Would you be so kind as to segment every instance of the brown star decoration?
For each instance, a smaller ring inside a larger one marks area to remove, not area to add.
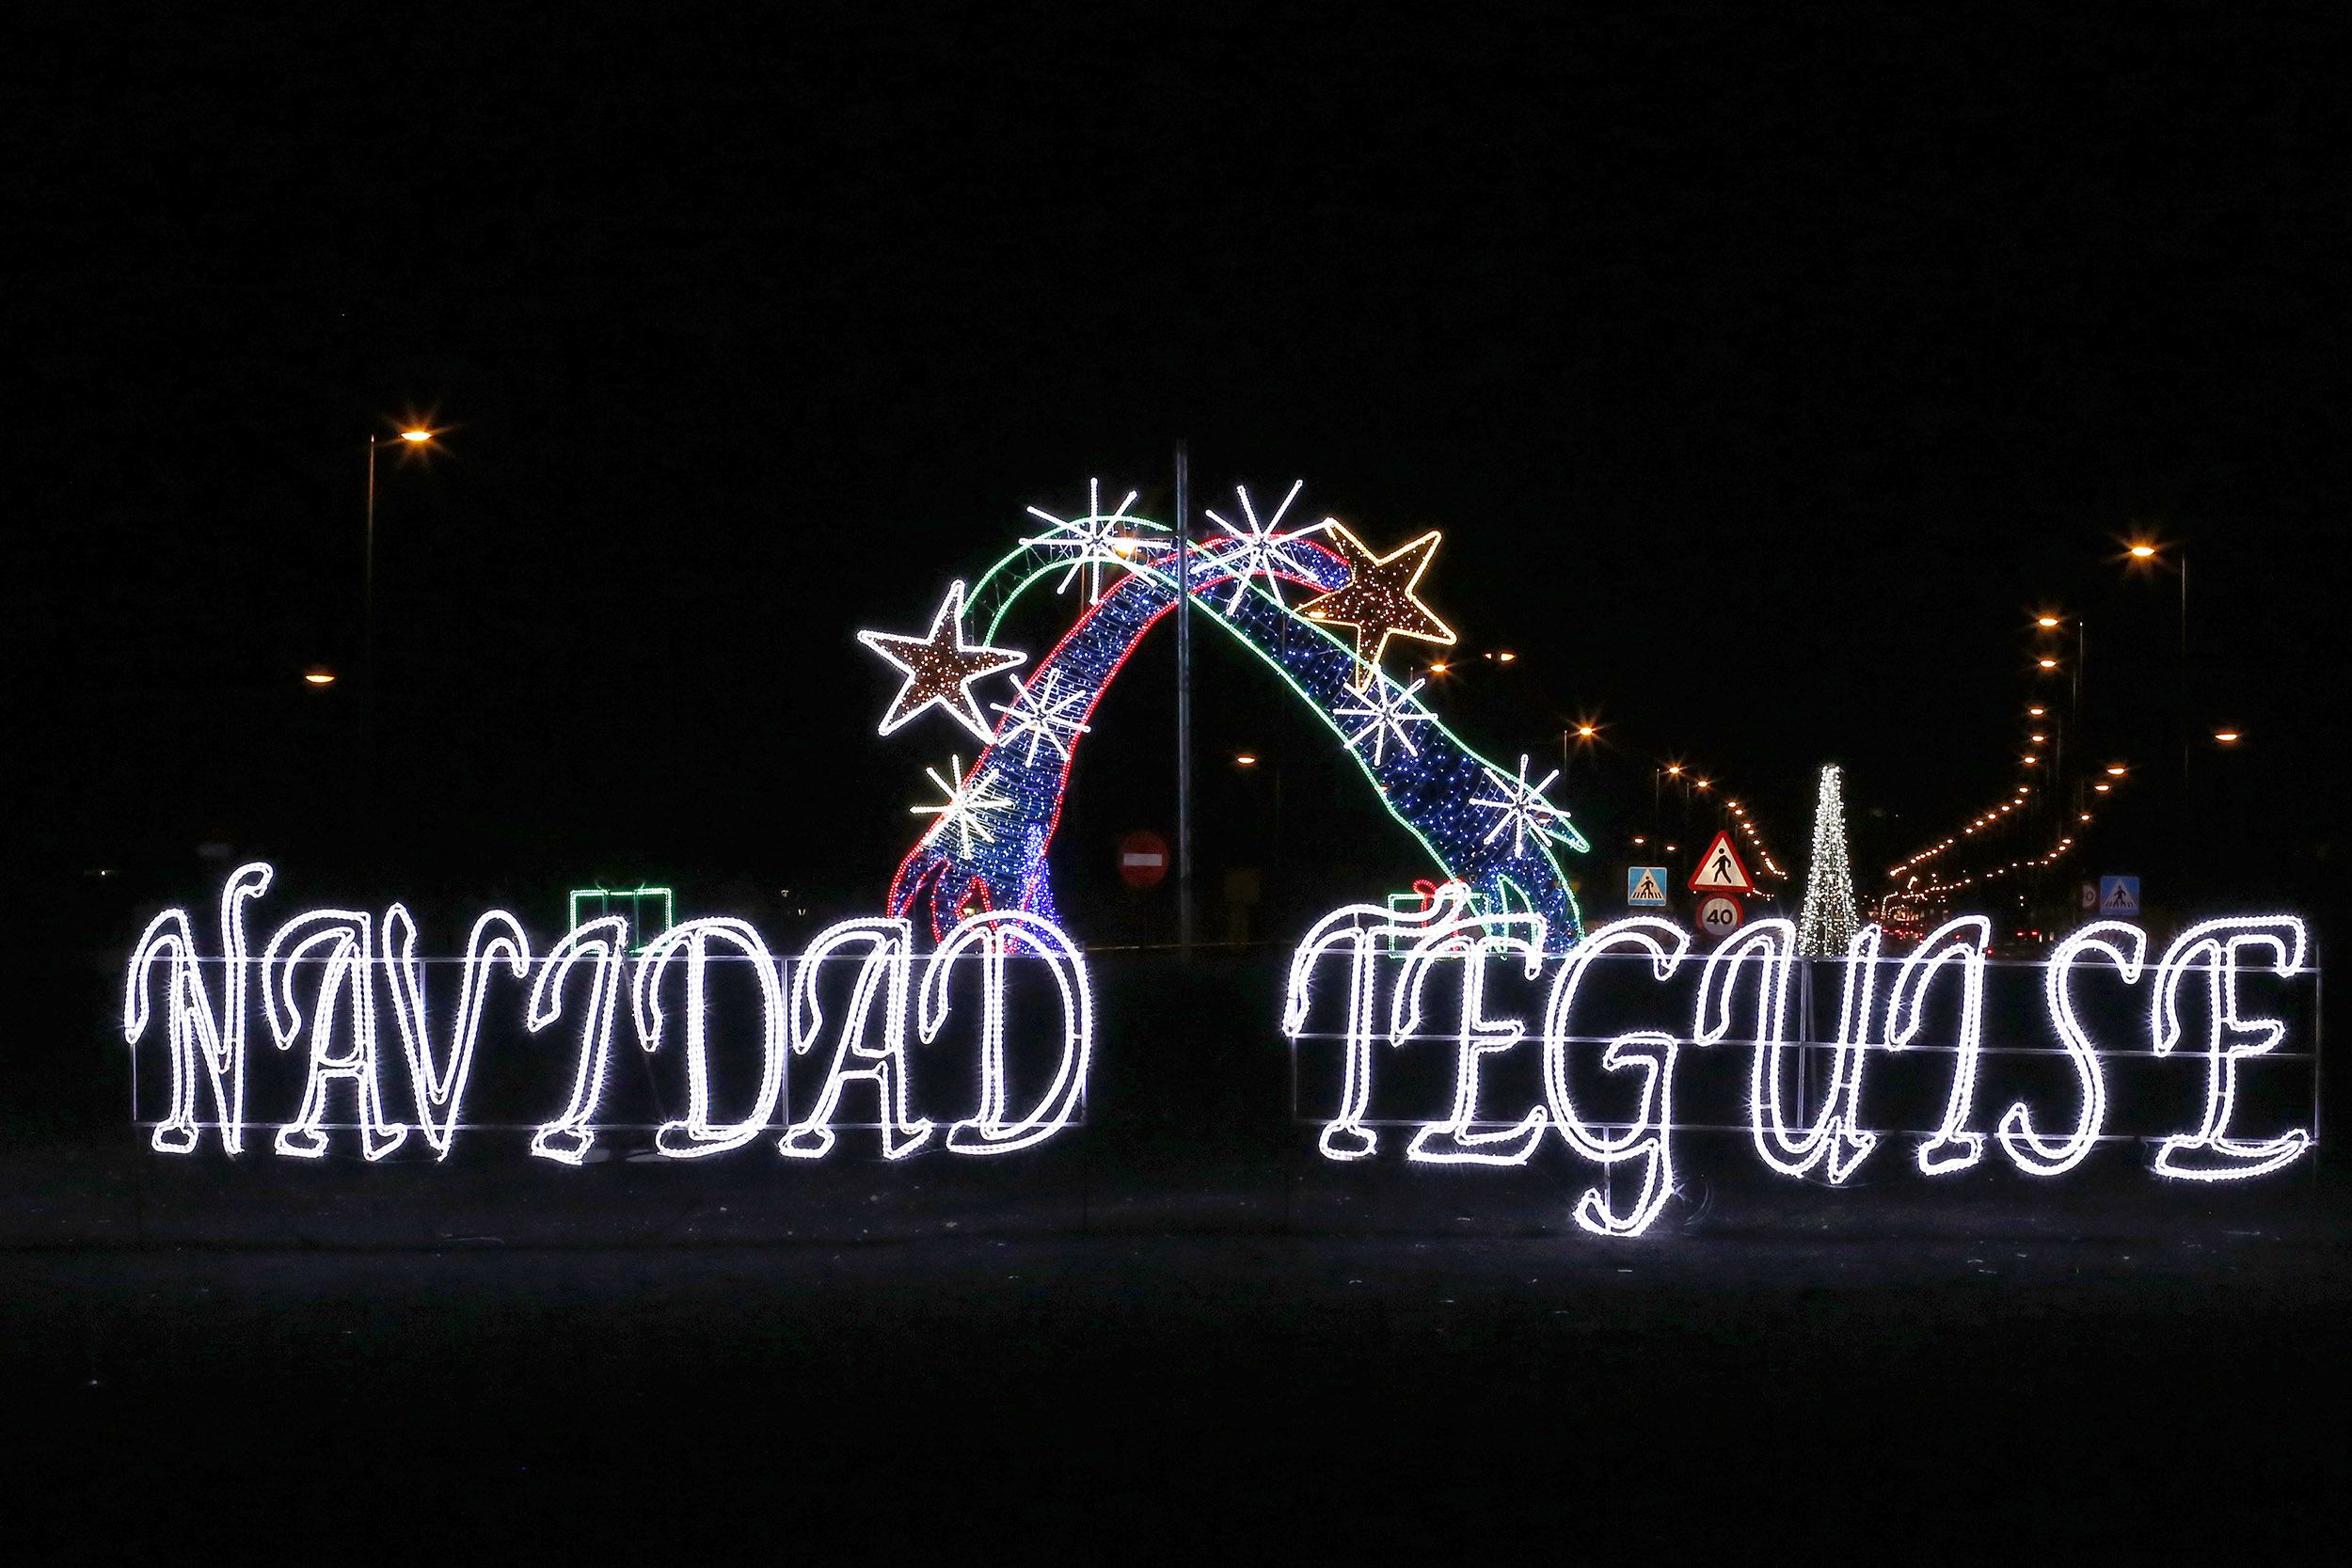
[[[1350,569],[1346,583],[1300,606],[1301,613],[1312,620],[1354,628],[1358,657],[1364,661],[1355,685],[1366,688],[1381,661],[1390,637],[1404,636],[1445,646],[1457,641],[1454,630],[1435,615],[1414,593],[1442,535],[1433,530],[1382,558],[1341,524],[1327,524],[1327,543]]]
[[[1017,651],[965,643],[961,626],[966,585],[955,580],[923,637],[860,630],[858,640],[907,673],[907,677],[881,722],[879,733],[887,736],[915,717],[927,706],[937,705],[986,741],[993,732],[969,688],[973,681],[1025,661],[1025,655]]]

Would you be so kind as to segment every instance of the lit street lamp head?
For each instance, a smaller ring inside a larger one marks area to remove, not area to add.
[[[314,666],[305,671],[303,677],[304,681],[311,686],[321,688],[332,685],[337,679],[336,673],[331,670],[324,666]]]

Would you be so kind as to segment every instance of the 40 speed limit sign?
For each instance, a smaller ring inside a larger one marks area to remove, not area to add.
[[[1695,928],[1700,934],[1720,939],[1728,936],[1739,928],[1742,920],[1742,907],[1738,898],[1725,895],[1712,895],[1698,902],[1693,917]]]

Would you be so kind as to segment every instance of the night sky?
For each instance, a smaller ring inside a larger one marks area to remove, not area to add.
[[[2026,616],[2044,604],[2090,616],[2089,741],[2143,769],[2089,870],[2139,870],[2157,897],[2322,896],[2341,789],[2328,781],[2343,720],[2345,127],[2330,9],[2178,5],[2073,17],[2051,8],[1637,8],[1605,16],[1538,5],[1423,16],[1288,6],[1225,9],[798,8],[723,28],[638,9],[569,11],[496,32],[454,13],[45,21],[13,133],[8,356],[19,410],[8,580],[8,854],[50,888],[99,868],[200,893],[199,842],[278,855],[320,899],[376,887],[502,889],[550,921],[555,889],[595,875],[675,879],[710,907],[790,885],[842,911],[877,910],[930,766],[972,741],[934,715],[884,742],[871,733],[895,679],[851,633],[918,628],[950,577],[972,575],[1097,474],[1166,514],[1171,445],[1188,440],[1200,504],[1288,487],[1384,547],[1444,528],[1427,595],[1475,650],[1521,655],[1445,700],[1470,741],[1506,763],[1596,712],[1614,749],[1562,793],[1611,867],[1648,813],[1652,759],[1685,756],[1756,803],[1781,863],[1801,868],[1816,765],[1846,763],[1862,879],[2007,792],[2031,680]],[[1200,680],[1204,871],[1281,853],[1301,909],[1372,893],[1412,863],[1334,753],[1247,661],[1207,647]],[[1171,824],[1167,659],[1140,658],[1083,759],[1061,854],[1100,883],[1118,832]],[[411,409],[453,427],[433,466],[381,469],[375,774],[364,779],[364,682],[307,689],[305,666],[358,670],[363,440]],[[2109,559],[2136,529],[2189,546],[2192,733],[2233,721],[2249,739],[2176,799],[2176,582],[2127,579]],[[1282,757],[1289,836],[1276,850],[1225,759],[1245,744]],[[1150,918],[1107,891],[1080,927],[1149,932]]]

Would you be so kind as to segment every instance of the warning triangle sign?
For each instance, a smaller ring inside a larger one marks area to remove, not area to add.
[[[1727,830],[1718,833],[1701,857],[1689,885],[1692,891],[1753,895],[1756,887],[1732,844]]]

